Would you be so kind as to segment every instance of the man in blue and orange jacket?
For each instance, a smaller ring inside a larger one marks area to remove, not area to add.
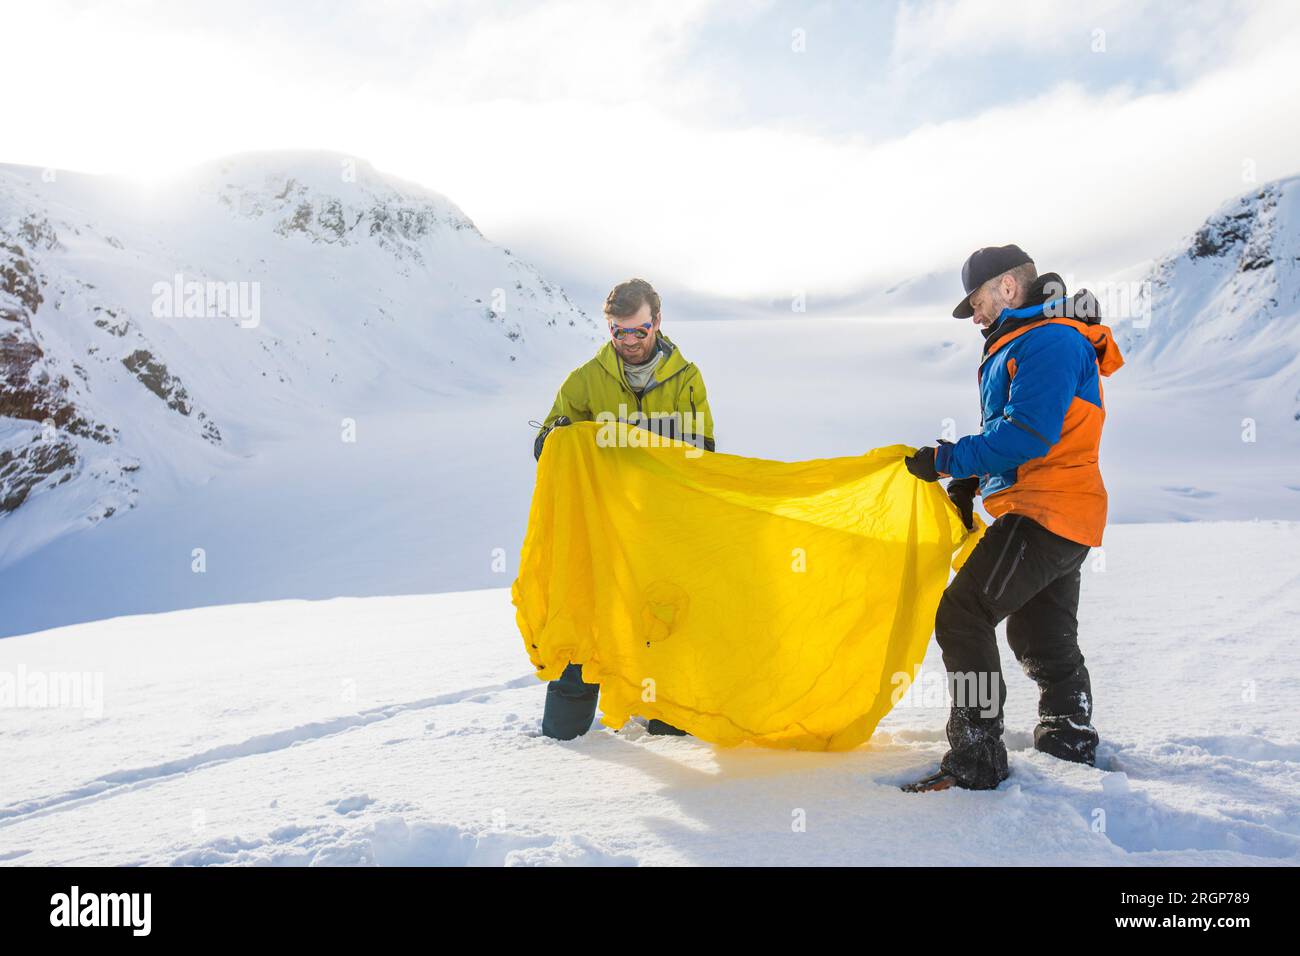
[[[1097,460],[1105,413],[1100,382],[1124,363],[1109,328],[1099,323],[1096,299],[1085,291],[1069,297],[1055,272],[1038,277],[1034,262],[1016,245],[979,249],[961,270],[966,295],[952,312],[955,318],[972,318],[986,338],[979,373],[982,433],[921,448],[905,462],[913,475],[928,482],[951,476],[948,492],[970,526],[975,493],[982,495],[986,511],[996,518],[943,595],[936,617],[935,632],[949,677],[952,705],[946,731],[950,747],[937,773],[905,788],[913,791],[994,788],[1010,774],[1002,736],[1005,695],[994,627],[1006,618],[1008,643],[1027,675],[1040,686],[1039,719],[1034,735],[1035,748],[1063,759],[1093,764],[1099,736],[1092,724],[1092,688],[1076,638],[1081,567],[1091,547],[1101,545],[1108,501]]]

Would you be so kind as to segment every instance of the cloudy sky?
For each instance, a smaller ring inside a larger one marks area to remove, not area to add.
[[[900,3],[654,2],[455,3],[441,2],[298,3],[0,0],[9,93],[0,141],[0,161],[151,177],[224,154],[254,149],[321,148],[356,156],[448,195],[493,239],[511,247],[566,284],[602,288],[631,273],[706,296],[783,299],[802,290],[811,304],[936,270],[953,274],[974,246],[1017,241],[1045,268],[1094,276],[1163,251],[1225,199],[1259,182],[1300,172],[1300,20],[1293,3],[957,0]]]

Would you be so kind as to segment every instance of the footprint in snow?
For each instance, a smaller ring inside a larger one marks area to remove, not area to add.
[[[1186,498],[1197,499],[1204,499],[1216,496],[1217,492],[1197,488],[1193,486],[1162,486],[1161,490]]]
[[[366,794],[360,794],[338,800],[333,803],[335,812],[341,815],[349,815],[360,812],[375,801]]]

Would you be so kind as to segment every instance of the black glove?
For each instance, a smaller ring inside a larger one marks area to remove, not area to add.
[[[936,448],[932,446],[926,446],[918,449],[913,456],[905,457],[904,463],[908,471],[919,480],[930,482],[937,481],[940,477],[935,468],[935,458]]]
[[[968,531],[974,531],[974,498],[978,489],[979,480],[976,476],[966,478],[954,479],[947,485],[947,493],[950,499],[957,508]]]
[[[554,428],[572,424],[572,421],[566,416],[562,415],[557,417],[551,425],[543,428],[535,438],[534,447],[534,452],[535,460],[539,460],[542,449],[547,436]]]

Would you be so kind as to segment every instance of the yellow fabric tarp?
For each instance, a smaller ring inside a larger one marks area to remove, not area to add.
[[[604,724],[618,728],[632,715],[659,718],[708,742],[822,750],[847,750],[865,741],[905,689],[924,655],[950,567],[959,567],[984,527],[969,535],[941,486],[916,480],[902,464],[913,449],[897,444],[858,456],[788,463],[707,452],[618,423],[582,422],[551,432],[541,456],[518,576],[511,591],[525,647],[542,680],[556,679],[570,661],[583,664],[583,680],[600,683]]]

